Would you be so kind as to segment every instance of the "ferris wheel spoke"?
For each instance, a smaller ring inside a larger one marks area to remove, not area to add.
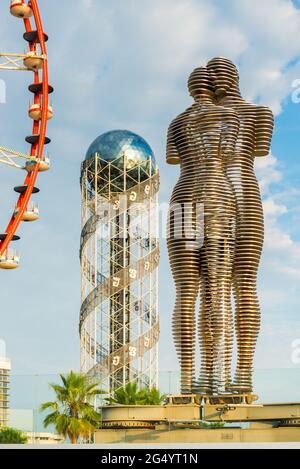
[[[46,57],[46,56],[42,54],[40,55],[36,54],[33,50],[25,54],[11,53],[0,53],[0,66],[0,70],[28,71],[35,71],[41,68],[43,61]]]
[[[0,163],[4,164],[8,166],[13,167],[17,169],[27,170],[28,171],[32,170],[36,164],[40,164],[39,171],[45,171],[50,168],[50,159],[48,155],[44,155],[40,161],[34,156],[3,147],[0,146]]]
[[[14,167],[18,169],[24,169],[26,168],[24,164],[20,164],[19,160],[23,161],[22,160],[30,161],[30,155],[12,150],[4,147],[0,147],[0,163],[6,164],[6,165]]]
[[[0,70],[15,70],[26,71],[30,70],[28,68],[24,67],[23,62],[24,58],[24,54],[12,54],[0,53],[0,58],[2,59],[0,62]]]

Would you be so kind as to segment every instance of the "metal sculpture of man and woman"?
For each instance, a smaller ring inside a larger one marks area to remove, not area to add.
[[[258,184],[254,171],[254,159],[269,154],[274,122],[273,115],[269,108],[252,104],[244,100],[239,89],[239,77],[237,68],[230,60],[223,58],[213,58],[206,66],[195,69],[189,77],[188,88],[195,103],[171,122],[168,133],[167,150],[167,163],[180,165],[180,176],[172,194],[169,213],[167,242],[171,268],[176,288],[176,300],[173,316],[173,335],[181,371],[181,393],[195,392],[207,395],[217,395],[229,393],[252,393],[253,358],[260,326],[260,309],[257,294],[257,274],[263,245],[264,227],[262,203]],[[200,376],[195,376],[196,334],[197,328],[200,343],[201,361]],[[235,376],[231,377],[234,336],[236,341],[237,354]],[[200,294],[200,309],[197,321],[196,306]],[[233,296],[235,305],[233,314]]]

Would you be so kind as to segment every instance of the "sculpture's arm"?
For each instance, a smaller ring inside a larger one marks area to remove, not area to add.
[[[254,156],[261,157],[269,155],[273,133],[274,125],[274,117],[272,112],[269,108],[265,107],[260,107],[257,109],[256,128],[255,143]]]
[[[180,164],[180,159],[178,151],[175,142],[174,137],[172,124],[171,124],[168,130],[167,142],[166,155],[166,162],[173,165]]]

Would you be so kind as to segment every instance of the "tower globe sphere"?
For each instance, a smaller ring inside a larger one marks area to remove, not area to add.
[[[97,158],[97,174],[97,189],[102,193],[110,187],[110,192],[120,192],[128,190],[136,185],[145,181],[154,175],[156,170],[156,164],[154,154],[148,143],[140,136],[128,130],[112,130],[97,137],[88,148],[85,159],[86,163]],[[90,184],[95,187],[95,174],[91,174]]]

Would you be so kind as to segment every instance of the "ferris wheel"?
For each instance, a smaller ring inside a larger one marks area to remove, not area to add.
[[[10,247],[11,243],[21,239],[16,233],[21,222],[31,222],[39,219],[39,210],[37,205],[31,202],[32,195],[40,191],[35,185],[39,173],[46,171],[50,168],[50,159],[44,152],[45,145],[49,144],[50,140],[47,136],[47,121],[53,117],[53,110],[49,103],[49,94],[53,92],[53,87],[49,85],[48,76],[48,64],[46,44],[48,37],[44,32],[37,0],[31,0],[27,2],[16,0],[12,0],[10,6],[10,11],[13,16],[23,20],[25,30],[23,37],[27,44],[28,51],[22,54],[18,53],[0,53],[0,71],[21,71],[33,73],[33,81],[28,88],[34,97],[28,109],[28,117],[33,120],[32,134],[24,138],[29,145],[28,153],[24,153],[1,146],[2,142],[0,142],[0,162],[25,173],[24,184],[14,187],[14,191],[19,195],[11,217],[5,231],[0,231],[0,269],[14,269],[20,266],[19,253]]]

